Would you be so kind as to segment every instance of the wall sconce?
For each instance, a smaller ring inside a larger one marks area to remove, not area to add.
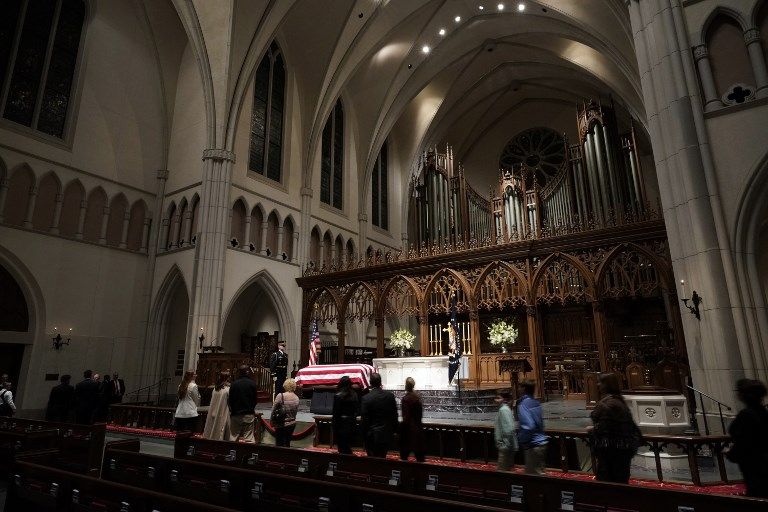
[[[60,350],[62,346],[66,345],[70,345],[71,340],[72,328],[69,328],[66,339],[63,338],[61,334],[55,326],[54,328],[55,336],[52,337],[52,346],[54,350]]]
[[[703,300],[701,298],[695,290],[692,293],[691,298],[687,298],[685,292],[685,281],[681,279],[680,283],[681,283],[682,296],[681,300],[684,304],[687,309],[698,319],[696,320],[701,320],[699,306]],[[691,305],[688,304],[689,300],[693,304]]]
[[[204,330],[201,326],[200,330],[200,334],[198,338],[200,346],[201,348],[205,339],[204,332]]]

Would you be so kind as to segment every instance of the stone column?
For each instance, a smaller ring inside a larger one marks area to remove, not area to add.
[[[199,227],[199,238],[196,245],[194,268],[195,281],[191,302],[192,315],[187,343],[187,358],[184,365],[188,369],[195,369],[197,362],[197,333],[202,327],[207,335],[206,344],[210,346],[221,346],[221,329],[222,299],[228,227],[227,223],[230,210],[229,203],[232,169],[235,159],[235,153],[222,149],[206,149],[203,153],[203,176],[201,189]]]
[[[757,28],[752,28],[744,32],[744,37],[757,87],[756,92],[756,98],[762,98],[768,97],[768,71],[766,67],[766,62],[759,31]]]
[[[59,193],[56,195],[55,202],[54,215],[49,231],[52,234],[59,234],[59,227],[58,229],[63,203],[63,194]]]
[[[262,222],[260,239],[261,245],[260,244],[261,250],[261,254],[267,255],[267,235],[269,223],[268,218],[264,218]]]
[[[77,230],[75,236],[76,240],[77,239],[83,240],[84,225],[87,208],[87,201],[83,200],[80,204],[80,213],[79,217]]]
[[[149,233],[151,222],[151,217],[146,217],[143,222],[143,227],[141,243],[140,252],[147,252]]]
[[[358,229],[359,241],[358,245],[361,256],[368,246],[367,242],[368,220],[367,215],[364,211],[358,214]]]
[[[180,212],[176,211],[173,216],[172,221],[170,233],[170,247],[171,249],[179,247],[180,245],[179,241],[181,225],[181,216]]]
[[[99,245],[106,245],[106,236],[108,225],[109,216],[111,210],[109,206],[104,206],[103,211],[101,224],[100,231],[100,235],[98,241]]]
[[[38,186],[32,186],[29,191],[29,199],[25,216],[25,219],[23,223],[23,227],[29,229],[33,228],[32,220],[34,212],[38,190]]]
[[[299,246],[299,241],[300,235],[299,230],[295,226],[293,234],[293,243],[290,258],[291,263],[297,263],[298,257],[297,257]]]
[[[693,53],[697,68],[704,96],[704,110],[707,112],[721,108],[723,105],[718,95],[714,81],[709,58],[708,49],[706,45],[698,45],[693,48]]]
[[[304,186],[301,190],[301,217],[300,226],[296,229],[300,231],[300,245],[293,250],[297,255],[298,262],[301,266],[305,266],[309,260],[310,246],[311,218],[311,202],[313,193],[311,188]]]
[[[192,212],[190,209],[191,205],[188,205],[185,211],[183,216],[182,223],[180,238],[178,245],[180,247],[185,247],[191,245],[191,226]]]
[[[244,240],[241,246],[245,249],[249,249],[250,241],[251,243],[250,237],[252,217],[250,212],[246,212],[245,221]]]
[[[131,213],[129,208],[126,208],[124,215],[121,236],[119,247],[124,249],[127,248],[127,243],[128,231]]]
[[[275,251],[275,258],[282,260],[283,247],[283,243],[284,229],[282,225],[277,226],[277,244],[276,242],[277,247]]]
[[[7,177],[0,180],[0,223],[4,222],[4,208],[7,195],[7,191],[9,186],[9,180]]]

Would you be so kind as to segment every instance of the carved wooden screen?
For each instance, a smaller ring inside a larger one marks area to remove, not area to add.
[[[318,321],[324,324],[331,324],[338,321],[338,310],[336,301],[329,291],[323,290],[315,301],[313,314],[317,319]]]
[[[602,277],[602,284],[603,296],[611,298],[630,297],[649,297],[658,296],[661,289],[659,274],[652,261],[644,253],[629,249],[619,253],[609,261]]]
[[[526,286],[525,282],[521,280],[517,274],[504,265],[496,263],[485,275],[482,281],[477,288],[477,301],[478,309],[502,309],[506,307],[513,307],[526,304]]]
[[[464,291],[461,283],[455,275],[449,272],[444,272],[432,283],[428,293],[428,313],[450,313],[451,309],[451,296],[455,291],[457,300],[457,312],[467,312],[469,309],[469,302]]]
[[[398,276],[390,287],[383,298],[384,303],[383,310],[383,316],[390,316],[401,317],[408,316],[418,316],[419,312],[419,304],[418,297],[413,289],[405,279]]]
[[[562,258],[558,258],[549,262],[538,282],[536,293],[536,299],[538,303],[550,304],[564,304],[568,302],[582,302],[593,298],[587,280],[580,270],[567,260]]]
[[[346,320],[351,321],[355,320],[359,322],[370,319],[374,316],[374,298],[369,288],[360,283],[354,290],[348,301],[346,308],[345,315]]]

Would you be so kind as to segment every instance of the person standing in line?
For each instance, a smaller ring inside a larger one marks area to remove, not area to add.
[[[511,471],[514,467],[514,462],[515,454],[518,448],[515,432],[515,427],[513,413],[509,405],[511,398],[511,394],[509,390],[502,390],[497,395],[495,400],[499,407],[495,422],[494,434],[494,438],[498,453],[497,471]]]
[[[60,384],[52,388],[50,393],[46,411],[46,421],[61,422],[65,423],[69,421],[70,412],[73,406],[75,389],[70,385],[71,375],[62,375],[60,378]]]
[[[296,417],[299,405],[299,398],[295,393],[296,387],[296,383],[294,379],[290,378],[283,383],[284,391],[276,396],[272,409],[271,422],[275,430],[276,446],[289,447],[296,424]],[[282,414],[276,416],[276,411],[282,408]]]
[[[398,424],[398,415],[395,397],[392,392],[382,390],[381,375],[373,372],[370,377],[370,388],[368,393],[363,397],[361,407],[361,424],[367,456],[375,457],[385,457],[392,443],[395,430]]]
[[[590,415],[594,425],[591,429],[593,437],[593,448],[597,467],[595,472],[596,480],[627,484],[629,480],[631,462],[642,440],[642,434],[633,419],[631,413],[620,392],[620,383],[616,374],[610,373],[603,373],[598,377],[599,389],[602,397],[598,402]]]
[[[203,432],[203,437],[207,439],[216,440],[229,440],[230,428],[228,401],[231,377],[230,372],[226,370],[219,372],[216,384],[213,391]]]
[[[230,387],[228,399],[228,404],[230,415],[230,440],[234,441],[238,441],[242,440],[251,443],[255,442],[254,434],[255,409],[257,402],[257,384],[250,378],[248,365],[241,365],[238,369],[238,378],[234,381]]]
[[[768,498],[768,436],[768,411],[762,403],[767,393],[766,386],[760,381],[748,379],[740,379],[736,384],[738,398],[746,406],[737,415],[729,428],[729,433],[733,442],[732,446],[726,455],[729,460],[737,464],[743,475],[744,482],[746,486],[746,495],[751,497]]]
[[[356,430],[357,417],[359,413],[359,400],[357,394],[352,388],[352,381],[347,375],[341,377],[337,387],[337,392],[334,396],[332,418],[332,424],[335,440],[339,453],[344,454],[352,454],[351,444]]]
[[[178,403],[174,416],[176,425],[176,431],[187,431],[195,433],[197,430],[199,414],[197,409],[200,404],[201,398],[197,384],[195,383],[196,373],[193,371],[186,371],[177,393]]]
[[[5,379],[0,382],[0,417],[10,417],[14,415],[17,409],[13,399],[13,394],[11,390],[12,384]]]
[[[107,419],[109,406],[111,402],[113,390],[110,375],[106,374],[103,380],[99,385],[99,402],[95,418],[95,422],[105,422]]]
[[[116,372],[114,372],[112,378],[112,385],[113,387],[111,403],[122,403],[123,398],[126,389],[124,380],[119,378],[119,374]]]
[[[93,372],[87,369],[83,374],[84,380],[78,383],[75,387],[74,393],[75,405],[75,421],[79,424],[92,424],[94,420],[94,416],[99,403],[99,384],[93,377]]]
[[[284,391],[284,383],[287,377],[288,357],[285,351],[286,345],[286,341],[280,341],[277,346],[278,350],[270,356],[270,369],[274,384],[274,396]]]
[[[540,402],[534,398],[535,384],[534,380],[526,379],[520,385],[521,398],[518,400],[517,407],[519,426],[517,433],[518,447],[523,450],[525,463],[525,472],[529,474],[544,474],[548,439],[544,432],[543,412]]]
[[[418,462],[425,462],[425,455],[424,450],[425,442],[422,422],[423,412],[423,404],[420,395],[414,391],[415,385],[415,381],[412,377],[408,377],[405,382],[405,394],[401,400],[402,423],[400,425],[399,437],[400,447],[400,456],[401,460],[407,460],[412,450]]]

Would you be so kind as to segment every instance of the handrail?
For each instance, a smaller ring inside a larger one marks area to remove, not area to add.
[[[157,403],[159,404],[161,398],[159,392],[161,385],[169,383],[172,377],[164,377],[156,382],[143,387],[137,389],[125,394],[126,397],[133,396],[137,399],[139,398],[139,394],[145,391],[147,392],[147,400],[149,403],[150,390],[156,387],[158,390]]]
[[[704,405],[703,396],[715,402],[718,406],[718,412],[723,434],[727,434],[723,412],[723,406],[729,411],[733,410],[730,406],[699,390],[688,384],[685,386],[690,390],[699,395],[699,401],[701,406],[702,418],[704,422],[706,436],[710,434],[707,418],[707,413]],[[692,422],[698,432],[698,426],[695,420],[695,411],[696,403],[695,398],[692,402],[693,409]]]

